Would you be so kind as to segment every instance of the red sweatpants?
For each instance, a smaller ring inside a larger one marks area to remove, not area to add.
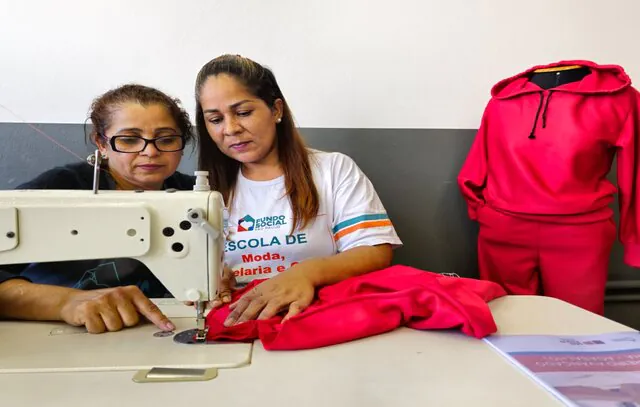
[[[483,206],[478,213],[479,226],[478,251],[480,278],[498,283],[511,295],[543,295],[556,298],[601,315],[604,313],[604,299],[610,253],[616,236],[616,227],[612,219],[584,224],[567,224],[526,220],[496,211],[488,206]]]

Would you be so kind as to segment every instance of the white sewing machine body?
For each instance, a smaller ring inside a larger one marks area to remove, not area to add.
[[[135,380],[144,381],[209,380],[217,375],[217,369],[241,366],[250,363],[252,345],[244,343],[231,343],[212,346],[192,346],[174,342],[179,332],[192,332],[194,318],[184,318],[185,313],[197,313],[196,326],[201,330],[202,315],[180,301],[197,301],[203,305],[214,298],[223,266],[224,240],[224,207],[221,194],[213,191],[100,191],[96,195],[92,191],[19,190],[0,192],[0,264],[60,261],[125,257],[136,259],[144,263],[175,297],[168,308],[159,303],[161,310],[176,324],[176,334],[156,337],[159,328],[146,323],[119,332],[91,335],[83,328],[72,327],[60,322],[6,321],[0,331],[0,342],[21,352],[0,357],[0,373],[15,373],[138,370]]]
[[[223,198],[216,191],[100,191],[96,193],[89,190],[12,190],[0,192],[0,264],[119,258],[127,257],[139,260],[161,281],[178,301],[208,301],[214,298],[223,262],[224,245],[223,230]]]
[[[123,331],[97,335],[88,334],[86,330],[57,322],[6,321],[0,331],[0,342],[37,357],[25,358],[21,353],[0,357],[0,372],[55,372],[147,369],[136,373],[136,381],[164,381],[209,380],[217,375],[217,368],[241,366],[250,360],[251,344],[233,343],[217,346],[189,346],[182,343],[202,343],[206,340],[205,314],[206,304],[215,298],[224,263],[224,202],[221,194],[210,189],[205,171],[196,171],[194,190],[138,191],[100,190],[94,176],[94,190],[22,190],[0,191],[0,265],[45,262],[119,258],[131,258],[141,261],[173,295],[172,303],[177,312],[170,312],[160,304],[160,308],[175,324],[179,334],[160,332],[152,324],[143,324]],[[184,317],[187,311],[194,312],[183,301],[195,302],[195,329],[190,329],[193,319]],[[187,342],[175,343],[178,336],[186,338]]]

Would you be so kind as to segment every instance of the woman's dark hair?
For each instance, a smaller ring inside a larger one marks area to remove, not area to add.
[[[221,193],[228,204],[232,199],[232,192],[236,184],[241,163],[221,153],[208,133],[200,100],[201,87],[209,77],[224,74],[232,76],[252,94],[266,103],[270,108],[274,108],[275,101],[279,99],[283,102],[283,115],[280,123],[276,125],[278,153],[284,173],[286,191],[291,203],[293,215],[292,232],[299,226],[304,227],[317,216],[319,208],[319,196],[313,180],[309,154],[304,142],[295,125],[292,114],[286,101],[271,70],[247,58],[236,55],[223,55],[210,61],[203,66],[197,76],[195,89],[196,103],[196,124],[199,146],[199,169],[209,172],[213,187]]]
[[[110,90],[93,100],[89,113],[88,120],[90,120],[92,125],[92,130],[87,137],[89,142],[96,144],[100,138],[104,138],[106,130],[110,125],[113,112],[119,108],[122,104],[133,102],[145,106],[156,104],[164,106],[169,112],[175,121],[181,134],[185,139],[185,143],[189,143],[195,140],[191,122],[188,113],[181,107],[181,103],[179,99],[173,98],[157,89],[137,84],[127,84]]]

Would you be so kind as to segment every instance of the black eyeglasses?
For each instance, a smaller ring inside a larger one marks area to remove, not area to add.
[[[177,135],[173,135],[169,136],[164,136],[152,139],[148,139],[138,136],[114,136],[109,140],[111,148],[115,151],[126,153],[138,153],[144,151],[149,143],[153,144],[158,151],[167,152],[174,152],[183,150],[185,146],[185,140],[183,136]]]

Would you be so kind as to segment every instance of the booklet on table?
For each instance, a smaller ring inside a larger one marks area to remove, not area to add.
[[[492,336],[485,339],[495,350],[567,405],[581,407],[640,407],[640,332],[621,332],[608,334],[571,336],[549,335],[536,335]]]

